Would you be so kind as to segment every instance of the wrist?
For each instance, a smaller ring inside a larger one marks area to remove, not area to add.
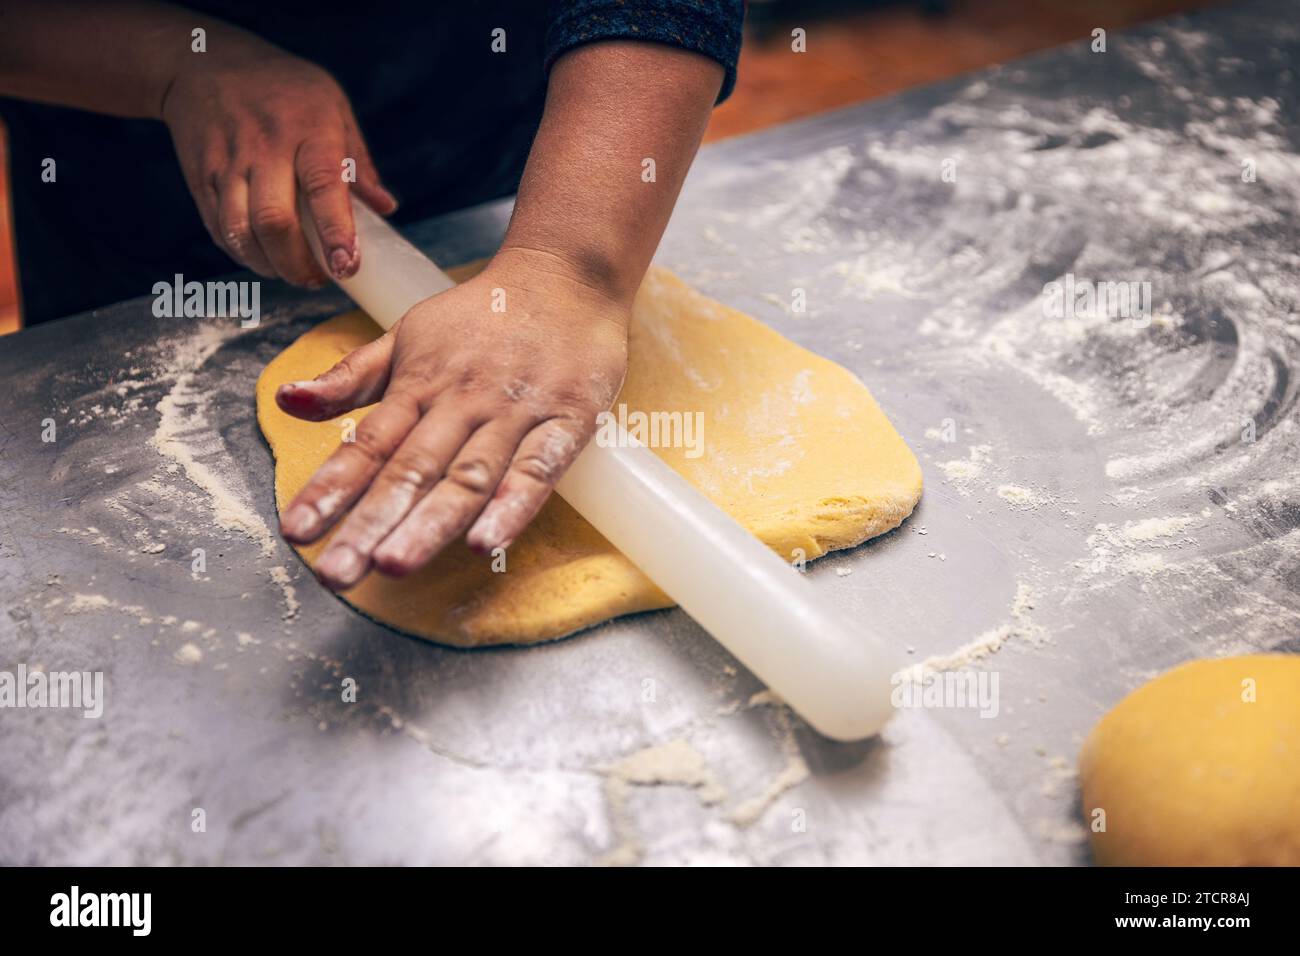
[[[642,275],[632,275],[625,265],[600,252],[579,248],[571,249],[513,242],[508,238],[492,259],[492,265],[513,270],[519,269],[544,281],[559,281],[571,287],[576,286],[607,303],[626,309],[630,308]]]

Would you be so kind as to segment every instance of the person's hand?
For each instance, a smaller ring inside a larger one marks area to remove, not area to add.
[[[483,554],[510,544],[534,517],[565,470],[595,432],[598,413],[610,408],[626,372],[626,337],[631,304],[580,278],[560,260],[544,252],[502,251],[483,272],[459,286],[417,304],[389,333],[353,352],[315,380],[282,385],[275,398],[286,413],[320,422],[368,404],[379,403],[291,502],[282,517],[281,530],[290,541],[307,544],[323,535],[356,502],[316,566],[317,575],[335,591],[352,587],[373,568],[397,577],[414,571],[464,533],[470,547]]]
[[[300,191],[306,196],[331,273],[341,279],[356,273],[360,262],[343,163],[345,159],[355,160],[355,190],[373,209],[387,216],[397,204],[381,184],[345,94],[324,70],[251,37],[223,44],[223,53],[194,54],[173,79],[162,102],[162,117],[170,131],[186,181],[203,220],[214,241],[239,263],[268,278],[281,277],[297,285],[315,287],[327,283],[304,238],[297,199]]]

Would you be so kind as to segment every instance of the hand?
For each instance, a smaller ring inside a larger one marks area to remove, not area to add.
[[[304,192],[331,272],[338,278],[348,278],[359,269],[360,257],[342,163],[346,157],[356,161],[356,192],[382,215],[396,209],[395,199],[382,187],[344,92],[325,71],[250,36],[226,43],[223,53],[192,54],[192,61],[174,77],[162,103],[162,117],[170,130],[185,178],[204,222],[214,241],[239,263],[268,278],[281,277],[299,286],[319,287],[328,281],[308,248],[299,219],[298,194]]]
[[[558,480],[594,433],[598,413],[608,409],[619,391],[626,369],[626,340],[630,303],[581,278],[560,259],[543,252],[504,249],[481,274],[412,308],[389,333],[355,351],[315,380],[284,385],[277,391],[277,404],[289,414],[316,421],[334,418],[360,406],[379,403],[358,426],[354,442],[342,444],[291,502],[280,523],[285,537],[300,544],[317,540],[356,502],[316,566],[317,575],[334,591],[352,587],[373,568],[395,577],[411,573],[464,533],[471,548],[483,554],[512,543],[542,506]],[[504,302],[504,311],[493,311],[493,302]]]

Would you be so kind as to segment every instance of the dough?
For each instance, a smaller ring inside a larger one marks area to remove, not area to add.
[[[1091,826],[1095,807],[1105,810],[1105,832],[1092,832],[1093,857],[1101,864],[1194,866],[1300,865],[1300,656],[1259,655],[1190,662],[1136,689],[1101,720],[1085,742],[1080,760],[1085,822]]]
[[[917,504],[923,483],[918,463],[864,386],[845,369],[802,349],[755,320],[696,293],[668,271],[652,267],[637,295],[629,336],[630,369],[614,410],[703,413],[703,454],[681,447],[654,448],[666,461],[788,560],[800,548],[808,559],[856,544],[899,526]],[[561,637],[618,615],[671,606],[670,600],[559,497],[553,495],[530,527],[509,549],[505,573],[494,573],[491,561],[457,542],[420,571],[401,581],[371,573],[345,599],[363,613],[400,630],[458,647],[533,642]],[[339,422],[307,423],[280,412],[272,397],[281,383],[314,377],[381,331],[361,312],[352,312],[323,323],[302,336],[266,367],[257,385],[258,419],[276,458],[276,501],[281,511],[339,443]],[[324,549],[323,540],[298,551],[310,565]],[[366,410],[350,414],[358,423]]]

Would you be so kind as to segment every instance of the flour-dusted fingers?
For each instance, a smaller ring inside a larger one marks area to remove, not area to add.
[[[385,393],[389,382],[395,333],[391,330],[379,338],[352,351],[327,371],[311,380],[286,383],[278,388],[275,396],[278,406],[289,415],[309,421],[321,421],[336,417],[356,408],[374,403]]]
[[[361,495],[419,420],[420,410],[416,401],[406,394],[389,394],[358,426],[353,440],[344,442],[315,473],[286,509],[281,520],[282,534],[295,543],[309,543],[320,537]]]
[[[281,527],[295,544],[316,541],[334,527],[327,546],[312,564],[320,580],[333,590],[349,590],[371,572],[400,576],[412,573],[466,533],[495,499],[492,515],[473,535],[474,546],[490,548],[517,538],[594,429],[596,412],[610,401],[626,370],[626,328],[631,303],[594,291],[586,277],[563,273],[553,255],[515,252],[463,283],[411,307],[388,336],[351,353],[339,367],[312,381],[286,384],[275,395],[281,409],[311,421],[332,417],[383,392],[384,397],[361,423],[355,444],[338,448],[285,510]]]
[[[473,550],[486,554],[499,547],[508,547],[540,510],[558,481],[590,438],[594,425],[594,415],[592,427],[575,418],[552,418],[534,427],[521,442],[505,476],[488,504],[467,533],[466,542]]]
[[[249,210],[250,192],[247,174],[241,172],[228,174],[216,185],[219,242],[227,253],[239,263],[265,277],[274,278],[276,273],[252,230]]]
[[[344,144],[342,140],[317,136],[299,145],[295,160],[296,173],[299,186],[306,200],[319,237],[324,258],[334,279],[344,279],[355,275],[360,265],[360,255],[353,221],[349,188],[343,177]]]
[[[329,280],[313,258],[304,236],[296,202],[297,180],[291,161],[275,158],[255,166],[250,177],[249,217],[254,234],[276,273],[293,284],[310,287],[323,286]]]
[[[415,506],[400,524],[373,552],[373,564],[386,575],[402,576],[417,570],[465,532],[494,493],[531,421],[517,417],[501,417],[489,421],[472,434],[448,466],[442,479]]]
[[[445,475],[449,466],[475,430],[477,420],[454,410],[450,401],[434,399],[434,404],[406,437],[374,479],[369,488],[341,525],[315,569],[319,577],[334,589],[346,589],[371,569],[373,552]]]

